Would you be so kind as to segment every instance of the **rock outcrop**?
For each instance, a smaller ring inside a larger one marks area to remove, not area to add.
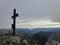
[[[34,44],[33,43],[31,40],[32,39],[26,39],[25,40],[24,35],[16,33],[16,35],[14,36],[9,33],[4,34],[1,38],[0,36],[0,45],[36,45]],[[32,43],[31,44],[31,42],[32,42]]]
[[[60,45],[60,32],[57,32],[53,33],[46,43],[45,45]]]

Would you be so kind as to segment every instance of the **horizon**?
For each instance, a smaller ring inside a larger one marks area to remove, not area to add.
[[[60,28],[60,27],[56,27],[54,28],[15,28],[18,29],[55,29],[56,28],[56,29]],[[0,28],[1,29],[13,29],[11,28]]]

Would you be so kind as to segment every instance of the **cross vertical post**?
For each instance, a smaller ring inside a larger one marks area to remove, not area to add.
[[[16,17],[19,15],[16,13],[16,9],[14,9],[13,16],[12,15],[13,22],[12,26],[13,32],[13,36],[15,36],[15,32],[16,26]]]

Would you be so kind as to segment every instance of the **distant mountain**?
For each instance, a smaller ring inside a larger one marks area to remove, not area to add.
[[[31,29],[27,28],[17,28],[16,30],[20,32],[22,32],[28,34],[30,36],[34,34],[42,31],[47,32],[59,32],[60,30],[60,28],[35,28]]]
[[[34,39],[39,45],[44,45],[45,44],[52,33],[50,32],[46,32],[42,31],[40,32],[39,32],[31,36],[33,40]]]
[[[33,29],[29,28],[16,28],[16,32],[17,31],[20,33],[24,33],[28,35],[29,36],[33,35],[42,31],[47,32],[53,32],[51,33],[55,32],[59,32],[60,30],[60,28],[31,28]],[[11,29],[0,29],[1,30],[0,33],[3,34],[2,31],[4,30],[13,30]],[[3,31],[5,32],[7,31]]]
[[[41,31],[48,32],[53,32],[60,31],[60,28],[35,28],[34,30],[33,28],[33,33],[36,33]]]
[[[32,36],[32,31],[27,28],[17,28],[16,31],[24,33],[30,36],[31,34]]]

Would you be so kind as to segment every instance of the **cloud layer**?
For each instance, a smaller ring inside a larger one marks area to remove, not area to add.
[[[60,22],[60,0],[0,0],[0,24],[3,25],[1,24],[6,24],[7,23],[8,25],[7,21],[8,23],[9,21],[10,20],[12,15],[13,15],[13,9],[16,8],[18,13],[19,13],[19,16],[25,17],[25,20],[33,21],[40,20],[50,20],[54,22]],[[17,22],[21,21],[19,20],[21,19],[17,18],[18,21]],[[12,23],[9,23],[9,25],[10,24]]]

